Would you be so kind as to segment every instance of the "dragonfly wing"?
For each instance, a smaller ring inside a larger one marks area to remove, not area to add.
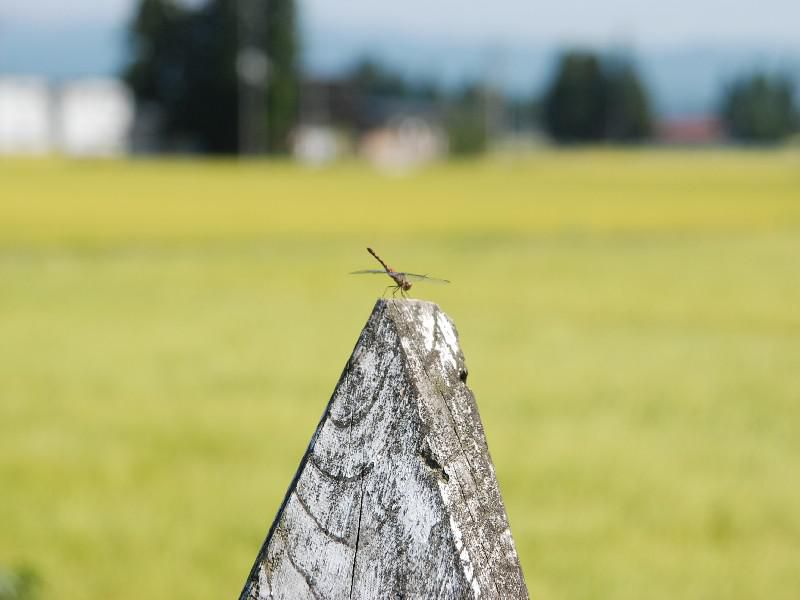
[[[408,279],[414,281],[418,281],[434,283],[445,284],[450,283],[450,281],[445,279],[437,278],[426,275],[411,273],[400,273]]]
[[[387,274],[386,270],[380,269],[369,269],[367,270],[360,270],[351,272],[348,274]]]

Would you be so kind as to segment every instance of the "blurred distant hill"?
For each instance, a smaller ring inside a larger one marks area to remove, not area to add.
[[[540,93],[551,74],[555,58],[561,48],[536,44],[535,39],[529,45],[488,43],[482,44],[421,36],[417,37],[372,31],[315,30],[303,32],[305,70],[312,74],[329,76],[341,73],[358,59],[368,55],[409,75],[438,80],[446,84],[457,85],[465,80],[484,79],[512,94],[523,96]],[[656,111],[662,116],[702,114],[715,109],[723,85],[736,76],[757,69],[777,69],[795,74],[800,81],[800,44],[794,48],[771,47],[767,45],[735,46],[709,44],[666,48],[642,47],[627,48],[623,45],[605,49],[618,54],[633,54],[654,99]],[[126,60],[125,24],[113,25],[94,24],[68,27],[5,24],[0,25],[0,74],[40,74],[57,81],[74,77],[117,74]]]
[[[561,47],[530,44],[473,44],[426,37],[400,37],[384,32],[332,31],[316,31],[306,36],[305,58],[310,71],[333,75],[352,63],[354,57],[368,54],[409,74],[423,77],[436,76],[446,83],[457,84],[466,79],[484,78],[510,93],[522,96],[538,95],[549,80]],[[736,76],[757,69],[777,69],[795,74],[800,87],[800,42],[797,47],[790,49],[755,45],[751,46],[699,45],[667,48],[618,46],[605,48],[607,52],[633,56],[654,99],[657,112],[663,116],[705,113],[715,109],[723,86]]]

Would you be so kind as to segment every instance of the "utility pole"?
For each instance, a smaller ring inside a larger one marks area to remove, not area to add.
[[[267,115],[266,96],[269,73],[269,59],[267,55],[265,42],[266,34],[267,4],[268,0],[236,0],[238,47],[236,61],[236,70],[238,82],[238,129],[239,151],[242,156],[264,154],[267,150]]]

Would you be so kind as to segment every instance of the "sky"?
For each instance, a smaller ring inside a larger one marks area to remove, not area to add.
[[[494,83],[520,97],[540,92],[550,79],[559,50],[573,46],[587,46],[598,50],[622,52],[634,57],[662,115],[704,114],[715,108],[721,88],[735,77],[761,69],[795,74],[800,90],[800,0],[562,0],[547,2],[524,0],[495,0],[479,3],[462,0],[297,0],[301,17],[304,69],[313,76],[335,76],[366,55],[413,77],[432,79],[449,86],[490,76]],[[55,82],[77,78],[119,75],[128,59],[125,28],[139,0],[0,0],[0,74],[43,76]],[[200,4],[206,0],[178,0],[190,4]]]
[[[796,48],[800,46],[800,0],[623,0],[560,0],[556,2],[535,2],[528,0],[494,0],[490,2],[472,3],[461,0],[403,0],[399,2],[384,2],[372,0],[299,0],[304,26],[307,30],[359,30],[446,37],[457,40],[527,42],[543,44],[583,43],[604,44],[620,41],[634,46],[677,45],[693,43],[722,44],[740,43],[777,45]],[[131,13],[136,0],[1,0],[0,5],[0,33],[4,22],[34,24],[52,27],[83,23],[124,23]]]

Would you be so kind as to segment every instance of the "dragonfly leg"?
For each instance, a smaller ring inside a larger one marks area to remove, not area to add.
[[[382,297],[385,297],[389,289],[394,288],[391,285],[386,287],[382,295]]]

